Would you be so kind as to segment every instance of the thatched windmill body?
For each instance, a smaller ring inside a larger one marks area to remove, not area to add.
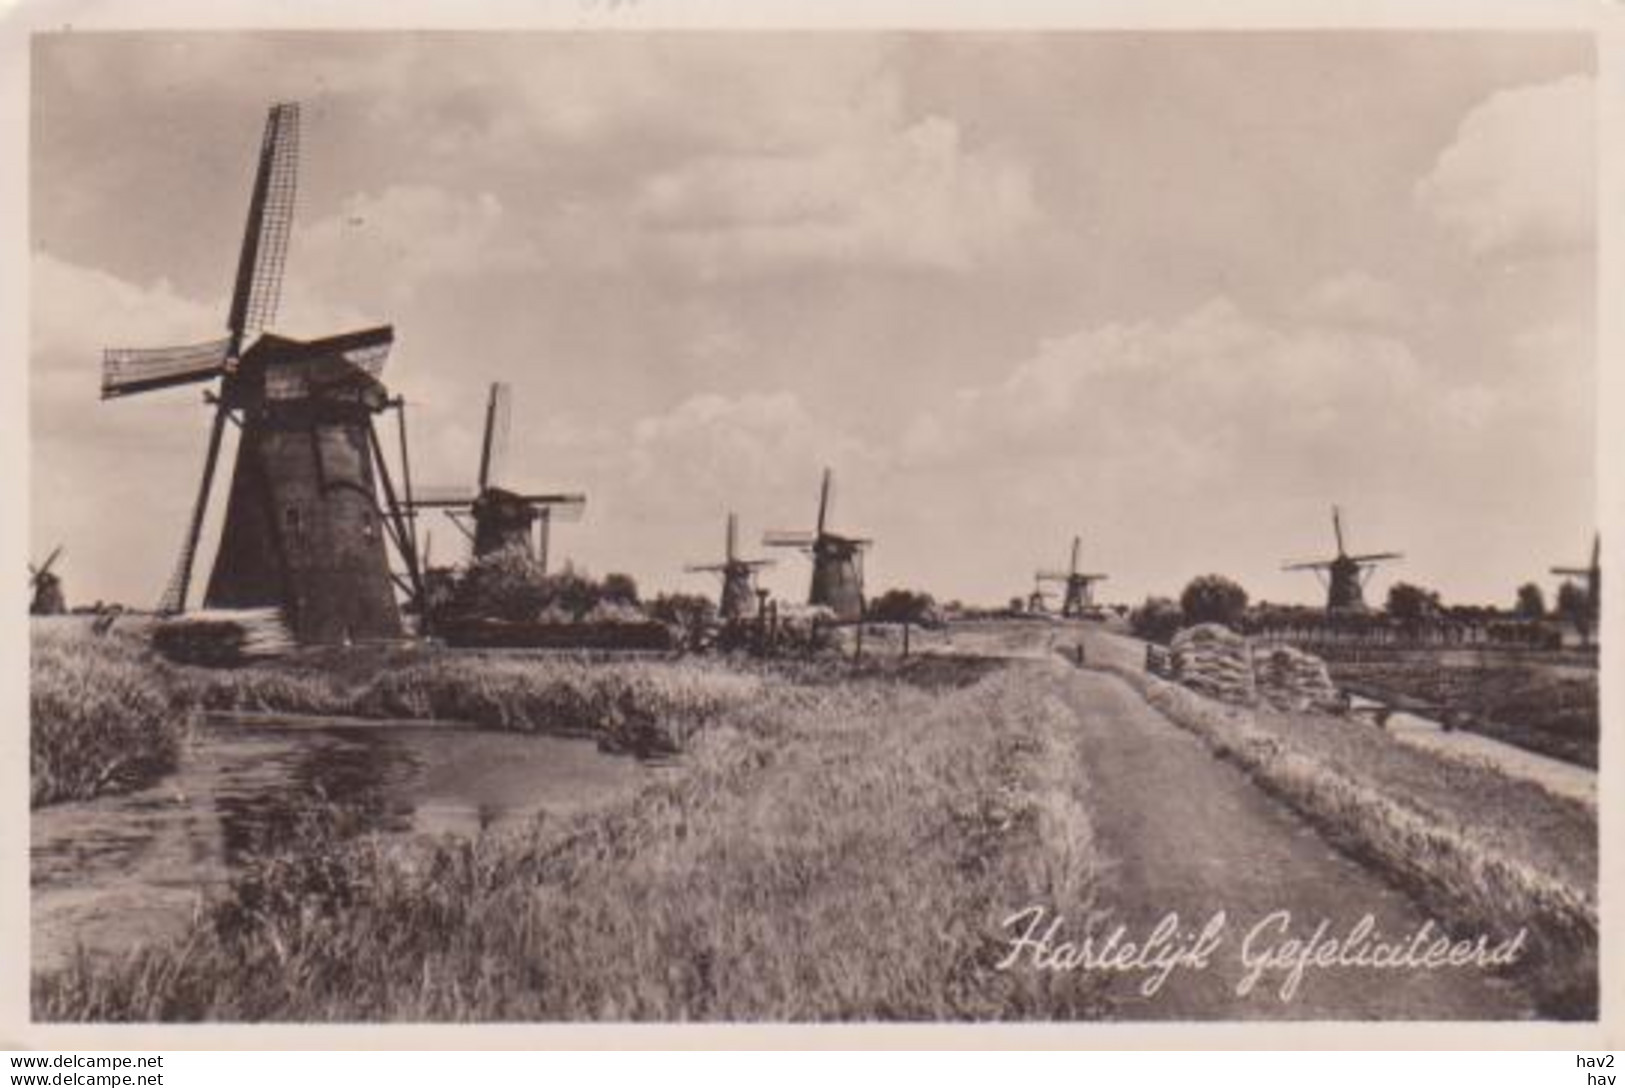
[[[64,552],[59,544],[40,565],[29,564],[31,598],[29,611],[31,615],[58,615],[67,611],[61,577],[52,570]]]
[[[1061,614],[1064,618],[1080,618],[1093,604],[1093,584],[1107,579],[1108,575],[1101,573],[1085,573],[1080,570],[1081,548],[1081,537],[1074,537],[1071,548],[1069,568],[1064,572],[1050,571],[1039,571],[1034,578],[1039,587],[1033,596],[1039,597],[1043,583],[1059,583],[1065,586]]]
[[[722,584],[718,615],[726,624],[754,618],[758,612],[758,598],[756,586],[757,571],[774,563],[771,559],[743,559],[738,555],[736,514],[730,512],[727,516],[724,558],[720,563],[688,565],[685,570],[691,573],[714,573],[720,575]]]
[[[815,531],[771,531],[763,535],[763,542],[766,546],[795,548],[810,555],[813,567],[808,604],[830,608],[838,620],[849,622],[862,620],[864,608],[863,583],[863,557],[872,540],[834,533],[828,529],[832,484],[832,473],[827,468],[823,475]]]
[[[511,390],[505,383],[492,383],[488,399],[478,469],[473,486],[429,487],[414,495],[409,504],[412,509],[442,509],[469,539],[475,560],[513,549],[537,563],[542,571],[547,570],[551,527],[554,522],[579,520],[587,499],[581,493],[527,493],[499,485],[504,476],[511,426]]]
[[[299,114],[297,104],[272,106],[267,120],[224,338],[204,344],[148,350],[108,350],[104,357],[102,398],[123,397],[184,384],[215,383],[204,397],[214,410],[202,474],[187,533],[159,611],[185,612],[198,544],[226,425],[235,424],[239,439],[218,550],[204,597],[205,608],[277,608],[296,639],[307,644],[398,638],[403,631],[395,588],[421,593],[416,555],[373,423],[374,415],[400,406],[378,379],[394,340],[387,325],[304,342],[265,332],[277,312],[297,184]],[[392,540],[408,571],[404,577],[391,573],[385,538]]]
[[[1363,612],[1367,610],[1363,589],[1371,574],[1379,563],[1403,558],[1400,552],[1385,552],[1351,555],[1346,552],[1340,510],[1335,505],[1331,510],[1337,554],[1329,559],[1284,564],[1282,569],[1289,571],[1313,570],[1327,586],[1327,612],[1332,613]]]

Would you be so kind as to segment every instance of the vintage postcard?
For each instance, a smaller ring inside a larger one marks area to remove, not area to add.
[[[15,27],[8,309],[15,317],[16,617],[5,629],[16,697],[5,757],[15,815],[5,854],[7,1038],[149,1040],[174,1045],[556,1045],[584,1027],[688,1027],[724,1044],[822,1039],[906,1045],[949,1023],[953,1042],[1556,1045],[1608,1039],[1603,860],[1620,754],[1600,676],[1619,630],[1600,600],[1619,524],[1615,357],[1618,56],[1601,12],[1554,7],[1540,20],[1458,9],[1412,24],[1206,15],[1126,26],[1053,10],[819,25],[804,8],[748,23],[592,3],[497,24],[349,25],[96,17]]]

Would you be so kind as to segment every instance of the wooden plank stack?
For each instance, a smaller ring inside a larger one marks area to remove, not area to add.
[[[179,662],[215,667],[229,667],[286,654],[295,649],[296,643],[278,608],[234,610],[200,610],[165,619],[154,626],[151,637],[154,648],[166,657]]]

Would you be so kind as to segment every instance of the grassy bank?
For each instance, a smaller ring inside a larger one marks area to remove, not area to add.
[[[1363,685],[1457,708],[1471,716],[1467,728],[1538,753],[1593,768],[1598,766],[1599,722],[1598,683],[1596,669],[1510,661],[1489,665],[1443,663],[1425,659],[1331,663],[1332,676],[1340,683]]]
[[[32,807],[143,787],[173,769],[196,717],[196,706],[177,685],[175,673],[145,647],[144,640],[115,632],[96,637],[86,624],[72,619],[33,620],[31,627],[30,750],[30,802]]]
[[[1332,841],[1385,873],[1443,921],[1502,940],[1526,927],[1528,948],[1516,976],[1549,1016],[1588,1018],[1596,1015],[1598,932],[1597,875],[1598,838],[1595,814],[1583,806],[1487,767],[1443,759],[1398,743],[1370,725],[1347,719],[1228,706],[1130,668],[1117,670],[1166,716],[1192,731],[1315,824]]]
[[[621,806],[583,818],[467,840],[385,842],[346,836],[344,810],[333,810],[299,842],[260,859],[183,939],[111,962],[86,960],[34,984],[35,1016],[45,1020],[820,1020],[1004,1018],[1075,1019],[1096,1014],[1098,998],[1081,976],[997,972],[1001,919],[1033,902],[1087,905],[1099,867],[1084,806],[1075,724],[1065,706],[1013,669],[963,685],[928,686],[879,677],[825,686],[756,676],[750,698],[721,704],[675,768]]]

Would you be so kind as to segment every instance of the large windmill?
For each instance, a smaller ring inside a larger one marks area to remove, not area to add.
[[[774,560],[764,559],[747,560],[739,557],[737,543],[737,516],[731,512],[727,515],[724,560],[720,563],[688,565],[685,570],[691,573],[716,573],[721,576],[722,586],[718,614],[725,624],[753,618],[757,614],[756,573],[759,569],[773,564]]]
[[[1587,610],[1593,620],[1599,615],[1601,598],[1600,534],[1594,534],[1593,546],[1589,565],[1585,567],[1552,567],[1550,573],[1566,578],[1584,578]]]
[[[863,554],[873,541],[833,533],[827,528],[833,477],[826,467],[823,476],[815,531],[771,531],[763,535],[763,543],[768,546],[797,548],[811,555],[813,566],[808,604],[830,608],[840,621],[849,622],[862,620],[864,608],[863,587]]]
[[[389,408],[402,409],[378,379],[393,341],[392,327],[382,326],[312,341],[294,340],[264,331],[275,319],[295,202],[300,112],[295,103],[273,105],[265,128],[224,338],[199,345],[141,350],[108,350],[104,357],[102,397],[108,399],[191,383],[219,383],[203,397],[214,408],[202,474],[186,536],[159,611],[173,613],[186,609],[192,571],[226,423],[240,432],[218,551],[204,597],[205,608],[277,608],[299,642],[324,643],[399,637],[403,630],[393,585],[421,596],[416,550],[388,472],[372,417]],[[392,574],[384,543],[389,536],[408,570],[405,578]],[[377,491],[381,482],[387,505],[380,507]]]
[[[61,577],[52,570],[64,551],[59,544],[40,565],[29,564],[31,599],[29,611],[31,615],[57,615],[66,611],[66,607]]]
[[[1064,584],[1064,593],[1061,615],[1067,618],[1079,618],[1093,605],[1092,590],[1094,583],[1105,580],[1108,576],[1102,573],[1085,573],[1080,571],[1081,538],[1073,537],[1068,570],[1063,572],[1051,571],[1039,571],[1034,578],[1040,587],[1047,582]],[[1035,591],[1035,597],[1040,593],[1040,589]]]
[[[1386,552],[1350,555],[1346,552],[1340,510],[1333,505],[1332,517],[1337,554],[1329,559],[1285,564],[1283,570],[1292,571],[1307,570],[1314,571],[1327,586],[1327,612],[1362,612],[1367,608],[1363,595],[1364,585],[1377,565],[1382,562],[1402,558],[1402,553]]]
[[[511,426],[511,392],[505,383],[492,383],[488,398],[478,471],[473,486],[424,488],[408,502],[412,509],[442,509],[470,539],[475,560],[512,548],[537,562],[544,573],[547,568],[551,523],[579,520],[587,499],[580,493],[524,493],[497,485],[503,477]]]

